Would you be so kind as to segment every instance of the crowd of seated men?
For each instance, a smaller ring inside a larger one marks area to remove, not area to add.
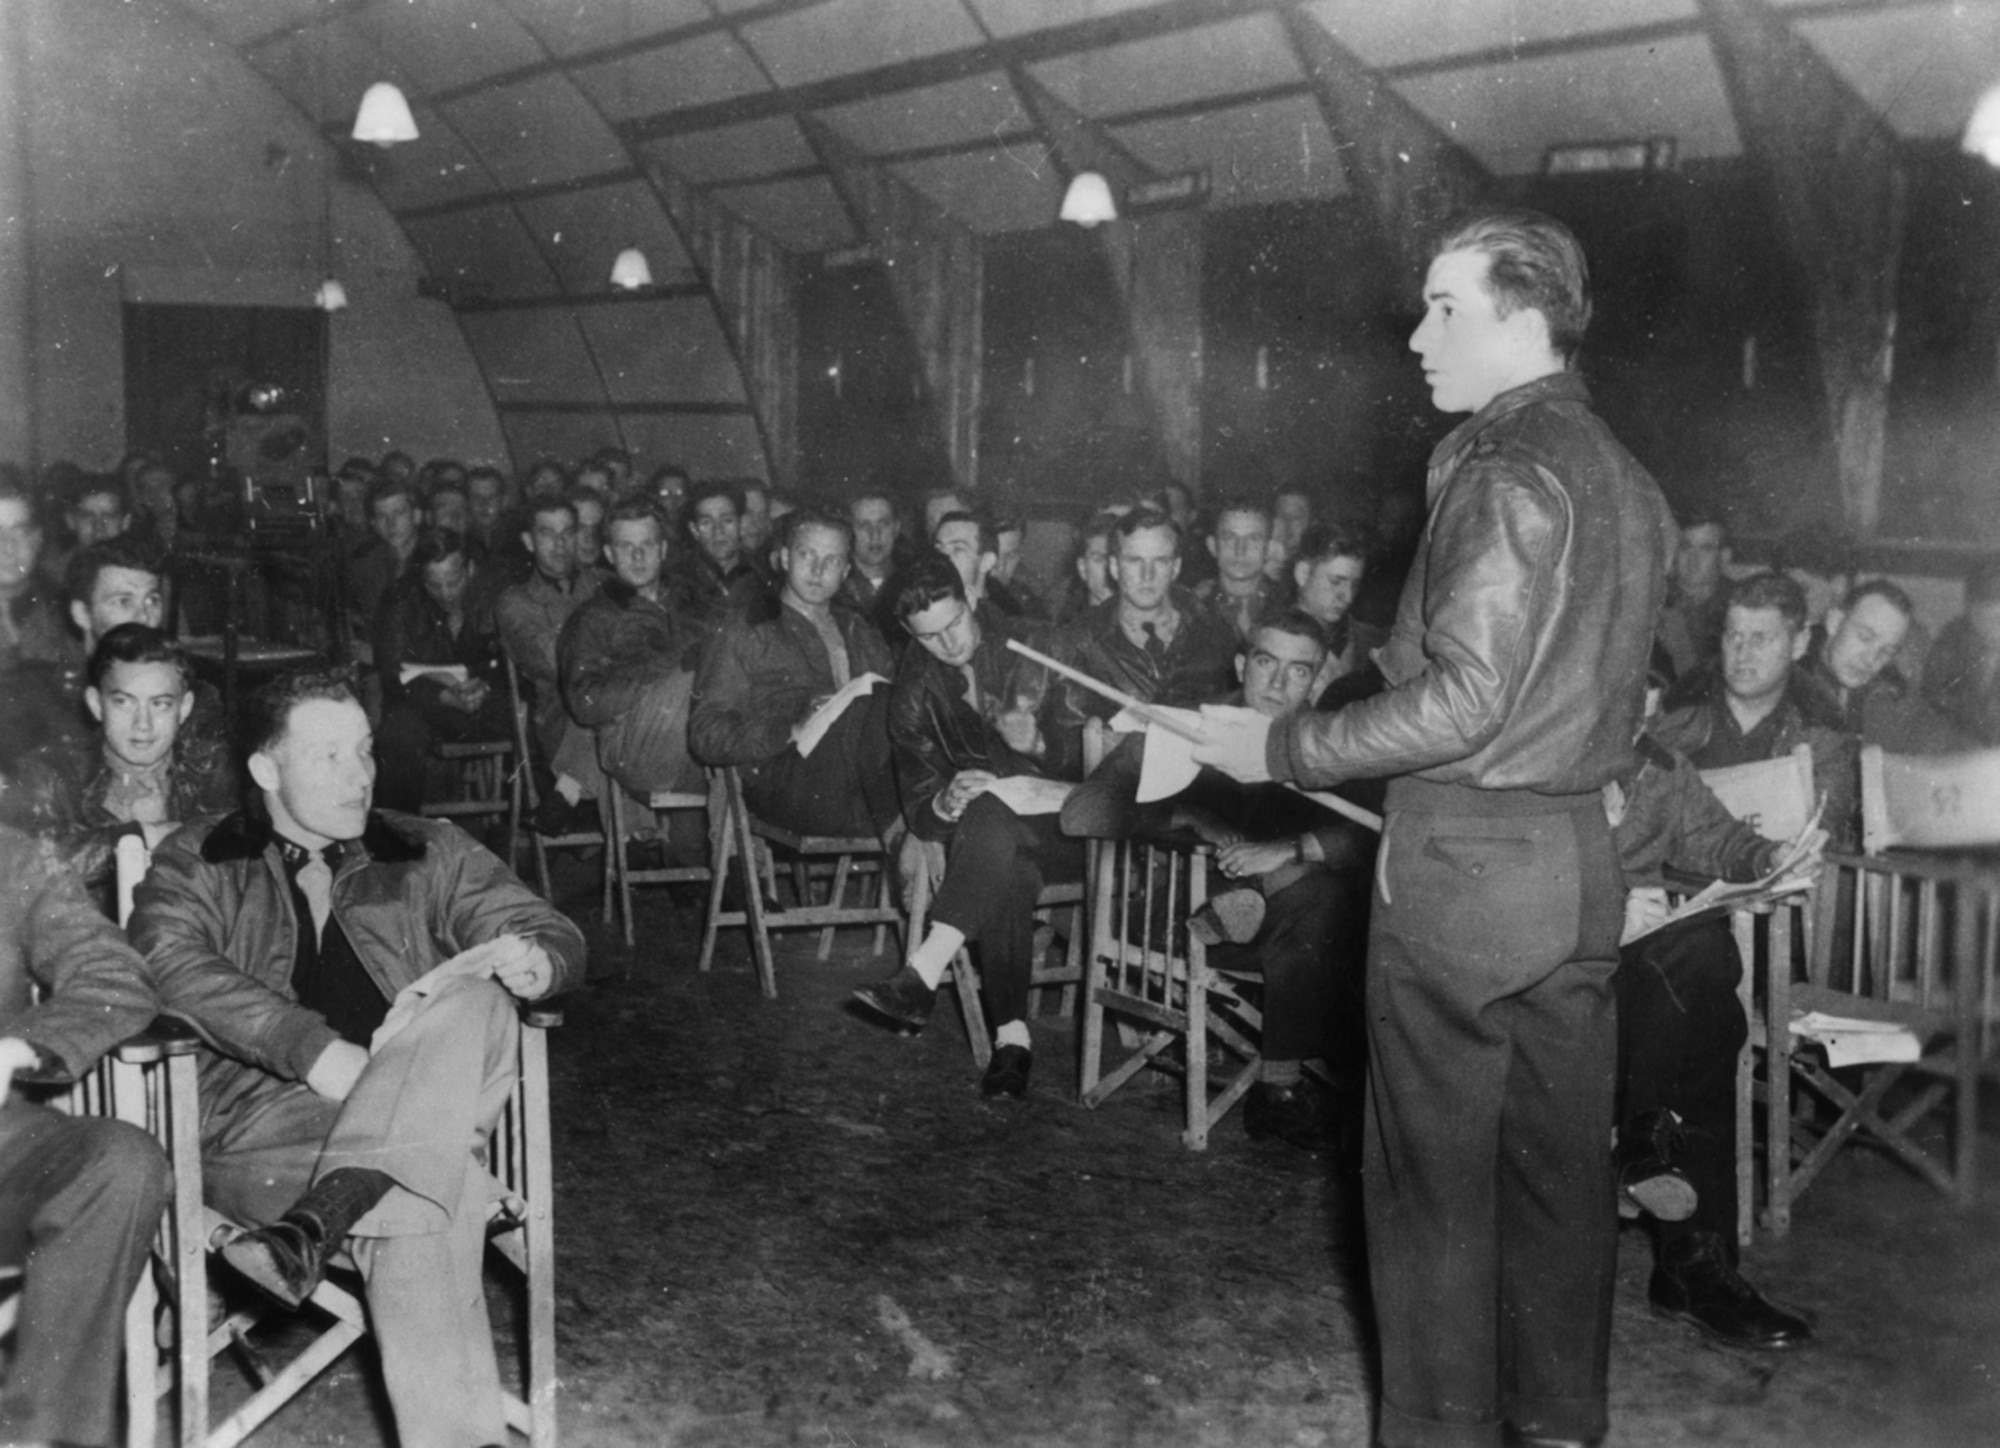
[[[230,1204],[255,1228],[234,1258],[275,1296],[294,1301],[363,1222],[377,1310],[401,1332],[455,1344],[472,1328],[438,1324],[384,1271],[407,1224],[464,1211],[458,1177],[378,1151],[395,1072],[365,1051],[385,1007],[370,954],[390,925],[341,914],[362,870],[407,870],[432,883],[397,896],[435,942],[512,938],[501,993],[537,995],[581,969],[575,931],[454,828],[411,817],[439,786],[430,757],[438,741],[510,737],[504,663],[521,682],[548,830],[605,794],[703,789],[705,767],[735,767],[752,811],[793,830],[879,838],[907,893],[922,872],[932,889],[927,928],[894,973],[856,993],[886,1023],[920,1030],[960,949],[978,959],[995,1048],[980,1089],[1003,1101],[1028,1092],[1034,901],[1045,884],[1079,877],[1085,838],[1146,838],[1211,847],[1224,885],[1191,925],[1222,959],[1265,980],[1265,1050],[1244,1116],[1251,1137],[1334,1151],[1361,1080],[1360,997],[1373,836],[1299,796],[1205,772],[1172,800],[1136,801],[1141,742],[1128,737],[1086,781],[1080,736],[1118,706],[1007,648],[1017,639],[1147,704],[1231,703],[1272,715],[1337,707],[1383,686],[1371,656],[1384,634],[1353,612],[1379,556],[1364,530],[1314,516],[1308,494],[1223,498],[1200,516],[1177,485],[1111,505],[1078,527],[1069,566],[1043,591],[1023,568],[1025,526],[944,489],[913,500],[872,488],[835,507],[798,507],[755,480],[697,479],[670,465],[642,475],[610,448],[573,467],[542,460],[521,476],[399,454],[347,461],[317,489],[364,688],[328,676],[261,699],[254,729],[231,744],[215,693],[174,645],[177,542],[215,523],[218,500],[144,456],[107,475],[66,475],[56,497],[0,474],[0,767],[10,778],[0,823],[33,834],[81,888],[104,885],[110,842],[139,832],[169,866],[140,909],[141,991],[182,1002],[247,1073],[230,1087],[251,1104],[274,1092],[269,1141],[216,1143],[215,1181],[251,1183]],[[1809,1340],[1810,1325],[1743,1282],[1734,1257],[1734,1118],[1726,1087],[1743,1033],[1734,942],[1712,922],[1656,930],[1666,870],[1754,879],[1777,851],[1722,813],[1695,771],[1812,750],[1834,845],[1855,840],[1857,746],[1927,753],[2000,741],[2000,567],[1974,575],[1965,614],[1923,650],[1908,595],[1823,537],[1789,539],[1777,569],[1730,579],[1727,529],[1711,515],[1688,517],[1659,634],[1661,704],[1610,807],[1632,894],[1620,990],[1622,1123],[1616,1150],[1623,1202],[1657,1233],[1653,1306],[1734,1347],[1781,1348]],[[270,918],[312,919],[292,950],[203,936],[201,901],[256,859],[275,860]],[[467,1086],[493,1047],[491,998],[437,1009],[454,1046],[441,1101],[476,1120],[489,1104]],[[486,1363],[438,1345],[413,1353],[472,1422],[485,1412]],[[237,975],[278,987],[291,1009],[252,1028],[229,1014]],[[1023,776],[1073,787],[1059,810],[1018,812],[995,781]],[[440,872],[477,875],[478,921],[458,921]],[[82,1055],[38,1042],[23,1070],[75,1066]],[[703,859],[706,845],[662,821],[665,848]],[[460,1270],[448,1232],[423,1273]],[[1302,1068],[1326,1060],[1336,1089],[1312,1088]],[[391,1382],[398,1413],[429,1411]],[[107,948],[98,967],[117,975],[132,964]]]

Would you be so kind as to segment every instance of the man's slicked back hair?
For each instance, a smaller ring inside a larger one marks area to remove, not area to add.
[[[246,702],[243,715],[243,744],[246,755],[269,751],[284,738],[292,711],[305,703],[321,701],[358,703],[350,669],[338,667],[318,667],[282,673],[251,693]]]
[[[93,687],[99,687],[113,665],[119,663],[135,664],[162,663],[172,665],[179,673],[183,693],[193,688],[194,676],[190,662],[178,644],[162,631],[144,624],[134,622],[119,625],[108,631],[98,642],[86,663],[86,682]]]
[[[1727,598],[1727,607],[1759,610],[1774,609],[1785,619],[1789,628],[1795,633],[1806,625],[1807,602],[1802,586],[1788,575],[1773,571],[1766,571],[1741,579],[1731,586]]]
[[[1502,319],[1527,307],[1541,311],[1547,323],[1550,347],[1568,363],[1574,359],[1592,316],[1588,267],[1581,245],[1567,226],[1549,215],[1526,209],[1502,208],[1475,212],[1453,221],[1433,251],[1433,257],[1460,250],[1478,250],[1488,258],[1487,288]]]
[[[896,619],[905,620],[940,602],[951,599],[967,603],[964,582],[955,563],[944,553],[933,551],[916,560],[898,579],[893,611]]]
[[[1114,529],[1113,555],[1117,554],[1123,541],[1140,531],[1151,529],[1165,529],[1173,539],[1176,557],[1180,554],[1183,546],[1182,533],[1178,524],[1166,513],[1150,506],[1140,506],[1123,515]]]
[[[793,509],[782,517],[777,524],[776,533],[779,545],[788,550],[796,546],[799,537],[807,528],[816,528],[834,532],[843,538],[851,556],[854,545],[854,529],[847,517],[816,506],[810,505]]]
[[[158,578],[163,577],[163,565],[159,550],[149,537],[128,532],[78,550],[69,559],[64,570],[64,590],[67,601],[82,603],[88,607],[100,574],[107,568],[119,568],[149,573]]]
[[[1266,630],[1274,630],[1306,639],[1315,645],[1323,654],[1330,651],[1326,630],[1320,622],[1296,606],[1280,610],[1259,620],[1250,632],[1250,641],[1253,645],[1257,635]]]

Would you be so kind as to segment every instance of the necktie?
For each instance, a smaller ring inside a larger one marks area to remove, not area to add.
[[[1145,650],[1152,657],[1156,664],[1164,659],[1167,650],[1165,642],[1161,638],[1155,624],[1149,622],[1142,624],[1142,630],[1145,636]]]
[[[975,669],[971,662],[959,666],[965,682],[965,699],[976,711],[981,707],[981,694]]]
[[[313,851],[299,870],[297,877],[298,884],[308,903],[313,919],[316,941],[320,937],[330,912],[332,871],[321,852]]]

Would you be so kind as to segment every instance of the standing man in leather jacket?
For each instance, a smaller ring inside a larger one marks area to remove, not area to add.
[[[1429,523],[1380,661],[1389,689],[1331,714],[1303,713],[1287,721],[1210,707],[1210,740],[1195,756],[1246,780],[1277,778],[1322,787],[1355,777],[1391,776],[1372,918],[1367,981],[1371,1054],[1364,1188],[1370,1268],[1382,1356],[1382,1445],[1499,1445],[1508,1424],[1527,1443],[1590,1442],[1606,1432],[1606,1373],[1616,1236],[1609,1154],[1616,1047],[1613,992],[1624,891],[1599,789],[1630,763],[1673,523],[1654,482],[1594,415],[1572,363],[1590,314],[1586,261],[1563,225],[1533,212],[1492,211],[1456,224],[1436,251],[1424,286],[1425,317],[1411,340],[1440,411],[1471,413],[1431,454]]]

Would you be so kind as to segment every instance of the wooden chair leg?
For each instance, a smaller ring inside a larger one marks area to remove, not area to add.
[[[844,853],[837,857],[836,867],[829,887],[828,904],[835,908],[844,907],[850,880],[852,857]],[[822,928],[817,957],[822,962],[829,959],[837,927],[829,925]]]

